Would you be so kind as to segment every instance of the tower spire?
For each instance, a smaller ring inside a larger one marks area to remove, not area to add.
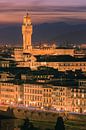
[[[27,17],[29,15],[28,11],[27,13]]]
[[[31,12],[30,14],[30,10],[25,11],[27,12],[26,15],[26,16],[30,16]]]

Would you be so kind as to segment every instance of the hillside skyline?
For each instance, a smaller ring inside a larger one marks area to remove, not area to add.
[[[62,22],[58,22],[56,23],[49,23],[39,24],[33,25],[33,32],[32,39],[32,43],[39,42],[37,43],[44,42],[51,42],[55,41],[57,43],[62,43],[66,42],[73,43],[86,43],[86,35],[85,37],[86,31],[86,24],[69,24]],[[22,33],[21,26],[23,25],[19,24],[13,24],[8,26],[3,24],[4,25],[0,25],[0,44],[14,44],[20,46],[21,46],[23,42],[22,41]]]

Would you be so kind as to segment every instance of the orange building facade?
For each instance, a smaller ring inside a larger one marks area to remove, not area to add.
[[[11,83],[0,83],[0,103],[2,103],[12,105],[16,105],[14,106],[21,104],[21,103],[26,107],[32,106],[33,107],[37,107],[41,109],[42,108],[47,108],[49,109],[54,108],[58,111],[67,111],[71,112],[86,113],[86,91],[84,87],[82,86],[78,87],[80,88],[75,88],[64,86],[66,87],[62,86],[45,85],[35,84],[29,84],[15,85]]]

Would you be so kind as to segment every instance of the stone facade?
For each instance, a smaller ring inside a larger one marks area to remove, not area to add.
[[[14,106],[21,104],[21,102],[24,106],[29,107],[27,106],[42,108],[46,108],[50,109],[54,108],[59,111],[66,111],[73,112],[86,113],[86,92],[85,88],[81,89],[81,87],[77,88],[75,88],[64,86],[66,87],[62,86],[45,85],[35,84],[29,84],[15,85],[10,83],[3,83],[5,84],[0,83],[0,102],[4,103],[5,104],[16,105]]]
[[[21,87],[23,86],[12,84],[14,83],[10,83],[4,82],[5,83],[0,83],[0,102],[3,104],[11,104],[11,105],[16,104],[21,101],[20,100],[22,97],[23,99],[23,92]]]

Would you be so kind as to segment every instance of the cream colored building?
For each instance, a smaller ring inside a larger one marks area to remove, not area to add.
[[[42,93],[43,89],[41,85],[31,84],[24,84],[24,105],[28,106],[32,106],[41,107],[43,106],[43,91]]]
[[[22,86],[18,85],[13,84],[15,83],[4,82],[0,82],[0,102],[6,104],[16,104],[20,102],[21,99],[23,102],[23,93]]]
[[[70,111],[71,105],[71,89],[67,87],[61,86],[53,86],[53,92],[52,96],[53,100],[52,105],[54,107],[59,111],[60,110],[64,110],[62,111],[66,110],[64,111]]]
[[[37,55],[69,55],[74,56],[74,49],[68,49],[64,48],[66,49],[61,49],[60,47],[60,49],[55,46],[48,47],[48,46],[44,44],[44,45],[41,49],[40,47],[38,48],[33,48],[32,45],[32,41],[31,41],[33,29],[32,28],[32,24],[31,19],[28,13],[27,14],[25,17],[24,15],[22,27],[23,42],[23,47],[21,48],[15,48],[14,52],[14,56],[16,61],[25,61],[25,57],[27,56],[27,62],[29,59],[30,55],[34,55],[32,56]]]
[[[24,84],[24,105],[29,106],[33,106],[42,108],[40,107],[48,106],[46,107],[52,106],[52,88],[50,87],[45,87],[44,85],[34,84]]]
[[[29,59],[29,55],[34,55],[32,56],[37,55],[69,55],[74,56],[74,49],[62,49],[56,48],[56,46],[54,45],[50,47],[48,47],[44,42],[44,46],[41,48],[40,46],[39,48],[35,47],[32,46],[32,42],[31,38],[32,40],[32,35],[33,31],[31,19],[28,13],[27,13],[25,17],[24,15],[22,27],[23,43],[23,47],[21,48],[15,48],[14,52],[14,56],[16,61],[25,61],[25,57],[27,56],[27,62]]]
[[[81,88],[77,89],[72,89],[71,94],[72,92],[71,100],[72,98],[72,102],[71,106],[72,110],[71,111],[83,113],[81,112],[85,112],[86,114],[86,91],[85,93],[86,90],[84,89],[79,89]]]
[[[52,108],[56,108],[59,112],[60,110],[63,111],[76,112],[85,113],[86,111],[86,92],[85,88],[81,87],[77,88],[73,87],[75,88],[64,86],[58,86],[48,85],[32,84],[24,84],[24,105],[29,106],[42,107]]]
[[[14,105],[15,103],[15,106],[22,103],[23,104],[27,107],[29,106],[43,108],[44,107],[50,108],[54,108],[58,110],[59,111],[66,111],[73,112],[86,113],[86,91],[84,86],[83,85],[78,88],[77,87],[71,88],[73,87],[61,86],[46,85],[42,84],[22,84],[18,85],[11,83],[0,83],[0,102],[5,104]]]
[[[13,80],[14,79],[14,75],[13,75],[8,72],[0,72],[0,81],[4,81]]]
[[[23,19],[22,30],[23,40],[23,44],[22,48],[15,48],[14,52],[14,56],[16,61],[24,61],[25,56],[27,55],[27,58],[30,58],[28,57],[30,54],[34,56],[35,55],[69,55],[74,56],[74,51],[75,51],[74,49],[70,49],[64,48],[65,49],[61,48],[57,48],[55,44],[51,45],[53,46],[48,46],[48,45],[44,43],[44,44],[41,48],[40,46],[34,47],[32,45],[32,40],[31,40],[32,38],[33,28],[31,19],[28,13],[27,12],[26,17],[25,15]]]
[[[49,85],[45,85],[43,88],[43,107],[48,107],[48,108],[52,107],[53,99],[52,98],[52,94],[53,90],[51,86]]]
[[[77,70],[81,70],[85,72],[86,72],[86,62],[85,61],[81,61],[77,62],[78,61],[74,62],[66,62],[68,61],[64,62],[60,61],[62,62],[38,62],[34,61],[35,59],[34,57],[34,60],[30,61],[24,61],[18,62],[17,66],[20,67],[30,67],[32,69],[36,69],[41,66],[53,67],[54,68],[59,70],[60,71],[73,70],[73,71]]]
[[[14,53],[14,57],[18,67],[30,67],[32,69],[36,69],[40,66],[43,66],[52,67],[59,70],[60,71],[71,70],[76,71],[74,70],[81,69],[82,71],[86,71],[86,61],[69,61],[71,62],[65,61],[61,61],[55,62],[57,61],[53,62],[52,61],[50,62],[38,62],[35,56],[40,55],[66,55],[75,56],[75,50],[73,49],[66,49],[56,48],[56,46],[48,47],[48,46],[44,44],[44,47],[40,48],[34,48],[32,45],[32,41],[31,41],[33,29],[32,28],[32,24],[30,16],[27,14],[28,15],[24,16],[22,28],[23,42],[23,47],[21,48],[15,48]]]

